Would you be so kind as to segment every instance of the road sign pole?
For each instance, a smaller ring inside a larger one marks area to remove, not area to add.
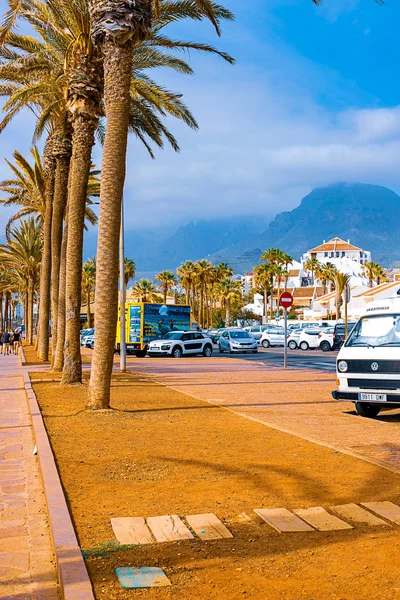
[[[286,370],[287,366],[287,308],[284,308],[284,355],[284,367]]]

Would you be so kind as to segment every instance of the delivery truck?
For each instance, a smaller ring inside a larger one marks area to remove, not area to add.
[[[126,326],[125,333],[126,345],[127,353],[136,355],[138,357],[143,357],[147,354],[148,345],[151,341],[162,337],[171,331],[189,331],[192,327],[197,328],[196,324],[192,323],[191,316],[190,307],[186,305],[155,304],[142,302],[131,303],[127,302],[125,306],[125,322]],[[118,353],[120,350],[120,306],[119,308],[115,349]]]

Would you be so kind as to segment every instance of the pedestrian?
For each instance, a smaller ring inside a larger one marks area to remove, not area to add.
[[[20,345],[20,338],[21,334],[20,334],[19,330],[15,330],[13,336],[13,351],[15,355],[18,354],[18,350]]]
[[[0,354],[3,354],[3,336],[4,334],[2,330],[0,330]]]
[[[6,331],[3,335],[3,345],[4,355],[6,355],[10,354],[10,345],[11,335],[9,331],[7,329]]]

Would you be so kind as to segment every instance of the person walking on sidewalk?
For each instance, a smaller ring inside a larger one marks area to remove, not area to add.
[[[3,354],[3,336],[4,334],[2,330],[0,330],[0,354]]]
[[[19,330],[15,330],[13,334],[13,351],[14,355],[18,354],[18,350],[20,345],[20,334]]]
[[[4,355],[6,355],[10,354],[10,347],[11,335],[9,331],[7,329],[6,331],[3,335],[3,351]]]

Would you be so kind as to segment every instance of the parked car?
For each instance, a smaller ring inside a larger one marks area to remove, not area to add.
[[[333,340],[333,344],[332,349],[335,350],[340,349],[345,339],[345,323],[339,323],[334,326]],[[356,323],[352,321],[353,322],[348,322],[348,334],[350,334],[352,330]]]
[[[305,350],[317,348],[319,347],[319,337],[318,337],[321,332],[320,328],[306,328],[301,331],[300,336],[298,341],[298,345],[301,350]]]
[[[219,350],[221,353],[226,351],[230,353],[239,352],[247,352],[258,353],[258,342],[252,337],[248,331],[237,329],[226,329],[221,334],[219,341]]]
[[[175,358],[180,358],[185,355],[191,355],[202,354],[203,356],[210,357],[213,351],[211,339],[200,332],[190,331],[171,331],[160,339],[151,341],[148,347],[148,352],[149,356],[171,356]]]
[[[85,336],[83,344],[84,345],[89,348],[93,349],[94,347],[94,343],[95,335],[93,332],[93,334]]]
[[[325,352],[332,350],[333,346],[333,345],[334,326],[329,328],[324,328],[322,332],[320,332],[318,336],[320,349]]]
[[[219,340],[223,332],[231,330],[240,330],[240,328],[236,327],[231,327],[227,328],[222,328],[218,329],[216,334],[212,337],[213,343],[218,344],[219,342]]]
[[[284,344],[285,336],[284,332],[284,328],[279,327],[275,327],[264,332],[263,333],[260,340],[261,345],[265,348],[272,346],[283,346]]]
[[[301,333],[301,329],[297,329],[290,331],[287,339],[288,341],[288,347],[293,350],[298,348],[298,344]]]
[[[264,332],[272,329],[276,329],[276,326],[272,325],[263,325],[259,326],[243,327],[244,330],[249,332],[252,337],[258,341],[260,341],[261,337]]]
[[[206,336],[210,338],[215,344],[214,339],[217,334],[219,330],[214,328],[215,329],[208,329],[205,333]]]
[[[91,329],[87,329],[81,330],[80,335],[80,341],[81,345],[86,345],[86,343],[85,338],[88,336],[93,336],[95,331],[94,328],[89,328]]]

